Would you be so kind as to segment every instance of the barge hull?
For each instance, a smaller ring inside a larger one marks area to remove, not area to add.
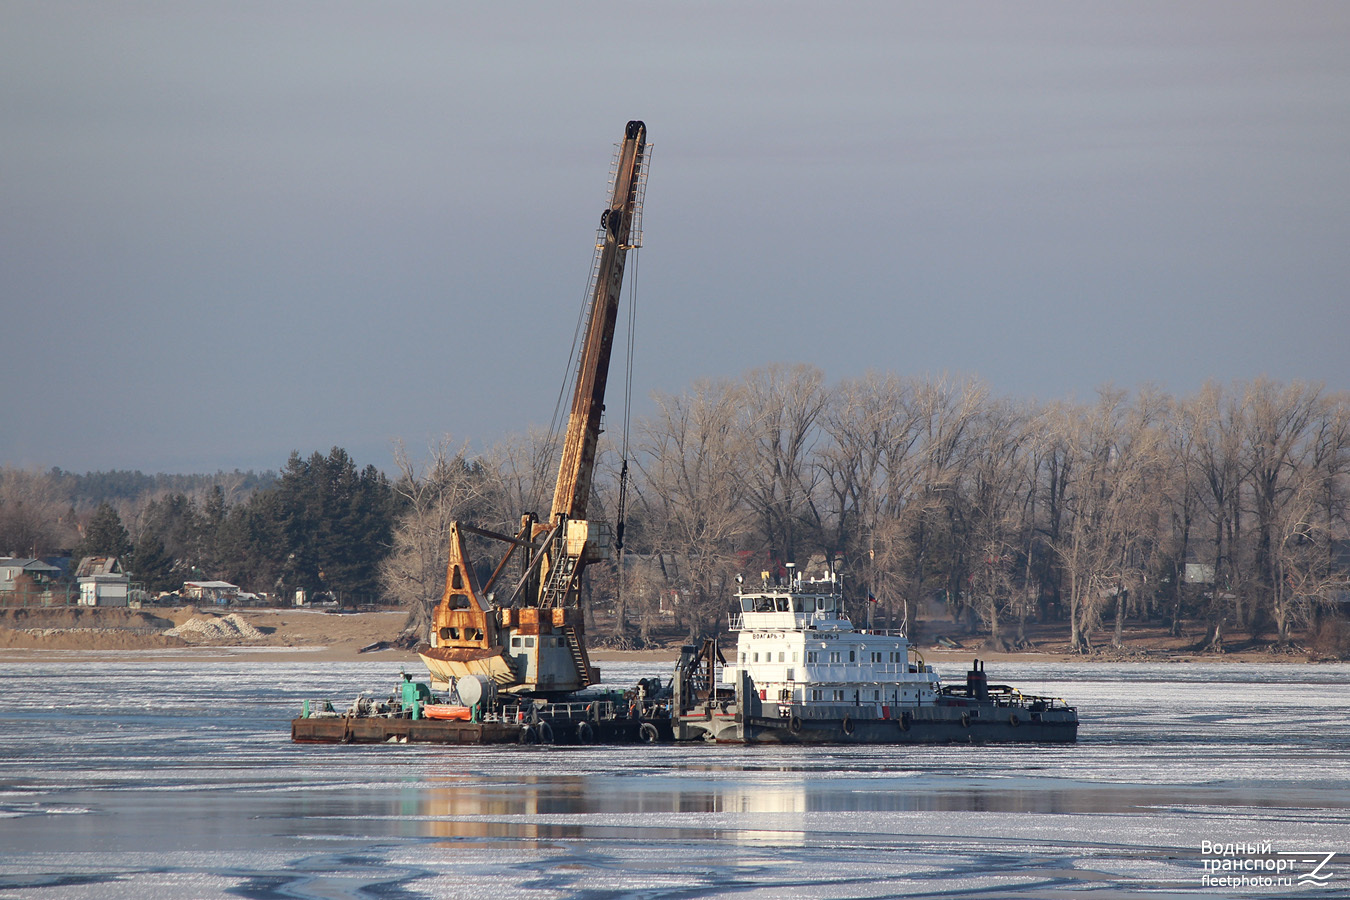
[[[752,696],[750,714],[743,716],[733,709],[699,709],[680,718],[679,736],[683,739],[738,744],[951,744],[1030,743],[1057,744],[1076,743],[1078,726],[1076,711],[1067,707],[1030,710],[1024,707],[971,704],[890,710],[884,715],[870,715],[867,709],[844,713],[836,707],[832,714],[803,715],[803,708],[784,708],[781,715],[761,715]]]
[[[576,720],[542,720],[538,723],[482,722],[371,716],[298,717],[291,722],[292,741],[299,743],[377,744],[388,743],[422,743],[467,745],[629,743],[639,740],[641,723],[628,719]]]
[[[385,743],[389,742],[463,744],[497,744],[518,742],[520,727],[504,723],[484,723],[423,719],[342,716],[298,718],[292,720],[292,741],[303,743]]]
[[[968,719],[966,725],[960,716],[925,717],[917,716],[911,719],[869,719],[865,720],[827,719],[802,720],[795,732],[793,720],[750,718],[745,727],[743,738],[719,738],[719,742],[791,744],[898,744],[1075,743],[1077,739],[1077,719],[1019,719],[1015,725],[1011,716]]]

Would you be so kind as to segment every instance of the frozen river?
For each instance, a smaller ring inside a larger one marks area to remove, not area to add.
[[[392,691],[400,663],[301,664],[268,662],[0,663],[0,898],[179,900],[190,898],[652,898],[1097,897],[1350,896],[1350,666],[1004,664],[990,667],[991,680],[1063,698],[1080,708],[1080,743],[1061,747],[752,748],[685,746],[594,748],[292,745],[288,723],[305,698],[327,696],[346,705],[358,690]],[[606,668],[607,682],[627,687],[641,675],[669,674],[629,665]],[[1287,882],[1259,883],[1260,874],[1280,861]],[[938,668],[950,681],[964,667]]]

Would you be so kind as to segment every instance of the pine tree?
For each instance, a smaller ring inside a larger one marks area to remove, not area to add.
[[[132,578],[143,583],[147,590],[156,591],[174,590],[182,583],[173,576],[174,560],[168,553],[162,541],[156,535],[145,535],[136,544],[124,568]]]
[[[253,495],[254,505],[268,510],[273,535],[268,554],[284,589],[303,588],[312,595],[325,591],[350,595],[372,596],[378,592],[378,564],[388,552],[392,539],[394,497],[387,478],[371,465],[359,473],[347,452],[335,446],[327,456],[316,452],[306,459],[293,452],[274,489]]]
[[[92,556],[108,556],[125,557],[131,552],[131,543],[127,532],[117,512],[105,501],[97,508],[85,529],[84,536],[75,554],[77,558]]]

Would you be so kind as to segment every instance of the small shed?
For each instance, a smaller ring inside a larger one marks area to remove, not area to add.
[[[80,593],[78,603],[82,606],[127,606],[131,580],[123,571],[117,556],[102,557],[84,557],[75,571]]]

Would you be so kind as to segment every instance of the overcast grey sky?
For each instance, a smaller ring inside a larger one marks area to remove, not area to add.
[[[64,3],[8,1],[0,10],[0,465],[178,471],[281,467],[289,452],[345,447],[359,462],[388,467],[394,437],[416,449],[442,433],[486,443],[550,419],[588,269],[612,148],[629,118],[645,119],[654,146],[640,274],[635,392],[682,391],[698,377],[732,375],[771,361],[813,362],[833,381],[869,370],[980,375],[1000,394],[1050,399],[1151,382],[1184,395],[1208,379],[1307,379],[1350,388],[1350,3],[906,4],[731,3]]]

